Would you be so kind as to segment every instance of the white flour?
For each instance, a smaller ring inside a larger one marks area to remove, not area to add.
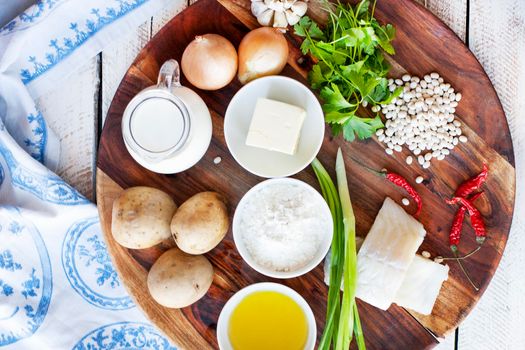
[[[276,271],[289,271],[297,269],[305,265],[314,258],[321,243],[322,236],[328,224],[327,218],[320,214],[322,210],[322,199],[312,190],[293,184],[274,184],[262,188],[253,195],[245,205],[240,222],[241,236],[249,253],[257,263]]]

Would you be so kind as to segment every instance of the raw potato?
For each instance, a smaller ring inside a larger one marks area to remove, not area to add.
[[[119,197],[113,202],[112,217],[112,226],[111,230],[114,238],[118,243],[127,248],[136,249],[148,248],[157,244],[170,237],[171,233],[170,228],[170,221],[177,208],[176,204],[170,196],[163,191],[153,188],[142,186],[128,188],[123,191]]]
[[[147,280],[148,289],[153,299],[163,306],[173,308],[182,308],[192,304],[204,296],[212,283],[214,271],[212,266],[206,257],[202,256],[189,255],[181,251],[177,248],[173,248],[162,254],[150,269]]]
[[[175,241],[180,249],[189,254],[202,254],[207,252],[214,248],[224,237],[228,231],[229,221],[227,209],[222,196],[214,192],[203,192],[195,195],[182,204],[173,217],[171,224],[171,229]]]

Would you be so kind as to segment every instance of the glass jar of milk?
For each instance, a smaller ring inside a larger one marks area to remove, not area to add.
[[[140,165],[154,172],[168,174],[181,172],[193,166],[203,157],[210,143],[212,134],[212,125],[209,110],[198,94],[180,84],[180,74],[178,62],[172,59],[165,62],[160,69],[157,85],[149,87],[143,90],[132,99],[125,109],[122,120],[122,131],[124,142],[129,153]]]

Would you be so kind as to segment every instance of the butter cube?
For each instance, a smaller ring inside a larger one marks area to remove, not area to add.
[[[272,151],[276,151],[291,155],[295,154],[299,139],[301,130],[306,114],[304,109],[285,103],[264,98],[258,98],[246,140],[246,145],[260,148]]]

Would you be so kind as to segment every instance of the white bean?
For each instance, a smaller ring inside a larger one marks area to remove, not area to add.
[[[431,158],[444,159],[453,147],[467,138],[461,138],[461,123],[455,120],[455,110],[458,105],[457,99],[461,99],[461,94],[455,93],[453,88],[440,77],[438,73],[432,72],[421,79],[407,74],[395,80],[389,80],[389,87],[403,86],[403,92],[389,104],[374,108],[372,110],[381,110],[387,119],[384,131],[378,131],[376,134],[379,140],[387,145],[387,153],[401,152],[403,144],[410,150],[422,166],[429,167]],[[415,160],[409,155],[405,160],[410,165]]]

